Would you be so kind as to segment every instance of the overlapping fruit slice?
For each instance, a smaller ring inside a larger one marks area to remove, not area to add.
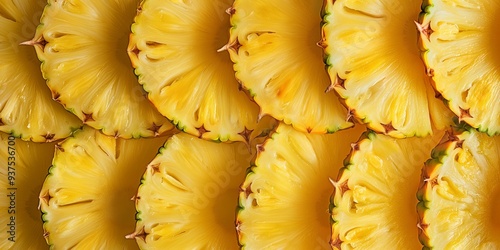
[[[90,127],[86,127],[56,146],[56,151],[51,168],[40,192],[40,207],[43,214],[43,228],[47,243],[54,249],[138,249],[134,241],[126,240],[125,236],[135,224],[134,216],[135,212],[134,203],[130,200],[135,194],[140,177],[148,163],[153,159],[155,154],[166,139],[165,137],[146,139],[124,140],[104,135]]]
[[[351,142],[355,142],[364,130],[362,126],[326,135],[311,134],[297,131],[290,126],[282,123],[274,134],[261,146],[255,164],[248,173],[245,181],[241,187],[237,225],[239,240],[244,249],[330,249],[328,244],[330,237],[329,198],[334,189],[329,179],[335,177],[349,151]]]
[[[433,150],[432,159],[428,160],[422,173],[422,185],[419,191],[419,203],[418,210],[420,218],[419,226],[420,230],[420,239],[426,249],[500,249],[500,243],[500,192],[500,136],[491,137],[472,128],[463,126],[450,132],[445,140]]]
[[[500,4],[495,1],[464,1],[454,0],[450,1],[436,0],[426,1],[424,18],[420,27],[424,46],[427,50],[424,57],[429,73],[433,78],[436,88],[448,102],[450,109],[464,121],[476,128],[491,135],[500,133],[500,85],[500,74],[498,70],[500,63],[500,54],[498,48],[500,38],[498,31]]]
[[[141,5],[139,13],[132,27],[132,33],[128,51],[140,82],[159,111],[185,132],[210,140],[228,141],[249,141],[248,133],[256,129],[259,116],[259,108],[239,89],[228,53],[216,51],[227,43],[229,35],[229,17],[224,11],[231,6],[232,0],[165,1],[161,0],[146,0]],[[270,118],[266,117],[264,122],[271,122]]]
[[[47,87],[40,71],[40,63],[37,59],[35,51],[31,48],[19,44],[32,38],[46,2],[42,0],[0,0],[0,118],[0,131],[10,133],[25,140],[40,142],[51,141],[67,137],[76,129],[81,126],[81,122],[73,115],[65,110],[62,106],[52,100],[50,91]]]
[[[423,138],[417,138],[395,139],[390,136],[368,132],[363,135],[358,142],[352,145],[352,150],[345,162],[345,167],[341,169],[338,179],[334,181],[335,191],[332,197],[332,237],[331,244],[334,249],[421,249],[422,247],[418,240],[418,230],[417,226],[418,218],[416,206],[418,201],[416,195],[418,189],[422,166],[431,153],[432,149],[438,144],[444,132],[439,130],[434,135]]]
[[[127,55],[127,47],[131,24],[136,13],[138,0],[107,1],[95,0],[79,0],[65,1],[49,0],[34,38],[25,44],[33,44],[42,63],[42,70],[55,100],[61,103],[69,110],[81,119],[86,124],[101,131],[106,134],[124,138],[150,137],[160,135],[174,127],[149,103],[138,83],[129,59]]]
[[[169,139],[154,160],[149,165],[144,175],[136,197],[137,219],[136,231],[127,237],[136,239],[141,249],[238,249],[235,226],[235,210],[237,206],[239,186],[244,179],[246,169],[251,163],[253,156],[249,151],[246,144],[242,142],[228,143],[217,143],[197,138],[185,133],[175,135]]]
[[[230,51],[231,57],[235,64],[236,76],[250,93],[261,108],[261,114],[268,114],[291,125],[297,130],[319,133],[329,133],[352,126],[346,110],[333,92],[325,93],[330,81],[324,65],[322,49],[316,45],[321,39],[321,10],[323,1],[281,0],[274,1],[258,0],[236,0],[233,5],[228,11],[231,15],[231,23],[232,27],[230,41],[226,47]]]
[[[2,194],[0,200],[0,228],[1,232],[0,237],[0,249],[43,249],[47,247],[43,237],[42,223],[38,209],[38,201],[37,197],[53,157],[55,143],[40,143],[26,142],[16,138],[0,132],[0,186],[2,189]]]
[[[425,136],[432,133],[433,128],[443,129],[450,124],[451,113],[439,99],[435,98],[435,93],[432,87],[431,80],[420,57],[421,52],[418,42],[418,32],[414,22],[418,20],[421,9],[421,1],[407,1],[403,2],[394,0],[384,1],[369,0],[364,2],[349,0],[340,0],[336,1],[328,0],[324,12],[324,39],[323,43],[327,57],[328,70],[332,81],[332,86],[344,100],[353,115],[368,125],[371,129],[396,137]]]

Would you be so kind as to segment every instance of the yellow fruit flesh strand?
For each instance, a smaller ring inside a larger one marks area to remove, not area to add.
[[[500,108],[498,96],[500,96],[500,89],[497,84],[500,80],[498,72],[500,54],[497,49],[500,39],[497,30],[499,24],[498,13],[500,9],[499,2],[493,1],[463,2],[465,1],[433,1],[424,19],[424,24],[430,25],[432,33],[429,39],[424,41],[424,45],[428,50],[424,57],[428,65],[433,71],[436,88],[449,102],[451,110],[472,126],[490,134],[500,133],[500,119],[498,115]]]
[[[237,220],[240,244],[246,249],[329,249],[330,229],[328,207],[328,199],[334,189],[328,178],[335,178],[344,158],[348,153],[350,143],[356,141],[364,128],[360,126],[330,135],[314,135],[296,131],[288,125],[281,124],[278,128],[276,133],[264,145],[256,160],[256,165],[248,175],[242,186],[242,191],[240,195],[240,209]],[[289,191],[293,189],[293,196]]]
[[[32,0],[34,1],[2,1],[0,9],[0,24],[2,28],[0,32],[0,56],[2,60],[0,67],[0,90],[0,130],[9,133],[13,133],[16,137],[20,137],[24,140],[30,140],[38,142],[51,141],[67,137],[75,129],[81,126],[81,122],[74,116],[65,110],[63,106],[52,100],[51,92],[47,87],[40,71],[40,64],[32,47],[19,44],[31,39],[34,33],[46,1]]]
[[[138,83],[127,55],[127,47],[131,24],[136,12],[137,0],[117,1],[49,1],[49,7],[45,10],[41,25],[38,29],[34,41],[43,40],[47,42],[46,47],[36,46],[38,55],[42,63],[42,70],[48,80],[49,87],[58,95],[61,102],[87,124],[102,131],[106,134],[127,138],[149,137],[162,134],[173,127],[167,120],[158,113],[145,97],[142,88]],[[87,23],[88,25],[76,25],[80,23]]]
[[[46,245],[43,235],[42,223],[38,209],[38,194],[51,162],[54,150],[55,143],[49,143],[37,144],[30,142],[25,142],[2,133],[0,135],[0,176],[0,185],[5,191],[0,200],[0,208],[2,212],[0,228],[1,230],[0,249],[43,249]]]
[[[429,238],[426,244],[437,249],[495,249],[500,247],[498,236],[500,232],[500,219],[498,215],[500,192],[499,180],[500,176],[498,156],[500,152],[500,141],[494,137],[490,137],[485,134],[474,131],[467,131],[456,135],[455,140],[449,141],[439,154],[443,158],[437,159],[427,166],[424,201],[427,208],[421,215],[425,231],[425,235]]]
[[[390,245],[395,249],[421,249],[421,245],[418,241],[417,214],[416,206],[418,201],[415,194],[418,189],[422,164],[426,159],[443,134],[439,132],[432,137],[420,138],[396,139],[383,135],[370,134],[355,145],[346,168],[341,171],[341,175],[335,184],[336,188],[334,195],[334,207],[332,211],[333,226],[332,245],[337,249],[382,249]],[[417,151],[412,145],[419,145]]]
[[[236,76],[254,96],[256,102],[260,105],[262,113],[271,115],[277,119],[293,125],[297,130],[323,133],[333,132],[353,125],[346,121],[347,113],[338,100],[334,93],[324,93],[330,82],[327,74],[324,69],[322,49],[316,45],[322,39],[320,30],[322,1],[315,1],[306,3],[301,1],[258,1],[239,0],[233,5],[234,13],[231,18],[232,26],[230,44],[238,44],[239,50],[230,50],[232,59],[235,63]]]
[[[147,169],[137,195],[140,197],[137,204],[138,220],[135,233],[128,237],[135,237],[141,249],[238,249],[235,227],[235,210],[237,206],[237,199],[240,185],[244,178],[245,170],[250,164],[252,156],[244,143],[238,142],[229,144],[217,143],[199,139],[187,134],[181,133],[171,138],[160,151],[159,155],[151,162]]]
[[[258,106],[247,97],[244,92],[238,90],[238,83],[234,76],[233,66],[227,51],[216,52],[227,43],[229,32],[229,15],[223,12],[231,6],[232,1],[225,0],[211,1],[156,1],[152,0],[144,3],[141,12],[132,27],[133,33],[131,42],[129,46],[129,52],[140,80],[152,101],[158,108],[160,112],[171,120],[182,130],[191,134],[208,139],[224,141],[243,141],[247,139],[238,134],[247,129],[253,130],[256,126],[258,115]]]
[[[328,46],[325,50],[329,57],[329,73],[335,89],[355,113],[358,118],[363,120],[372,129],[395,137],[418,136],[425,136],[432,133],[432,127],[442,129],[450,123],[441,117],[450,118],[451,114],[440,101],[434,97],[431,84],[424,65],[420,57],[420,50],[418,46],[418,32],[414,22],[418,20],[420,9],[420,2],[409,2],[403,5],[397,1],[387,1],[383,3],[376,1],[370,1],[361,5],[359,1],[344,0],[333,3],[328,2],[325,12],[330,13],[325,19],[327,23],[324,28],[326,42]],[[341,85],[335,82],[341,80]]]
[[[137,249],[136,243],[131,240],[126,240],[125,235],[134,229],[134,202],[130,200],[136,192],[141,174],[157,150],[166,139],[165,137],[150,139],[124,140],[106,136],[86,126],[83,131],[77,131],[74,137],[69,138],[57,147],[53,165],[40,193],[41,211],[43,212],[44,228],[47,235],[47,242],[55,248],[68,249],[74,247],[78,249]]]

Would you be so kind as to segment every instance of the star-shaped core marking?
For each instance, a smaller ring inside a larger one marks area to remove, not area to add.
[[[144,226],[138,231],[125,236],[126,239],[139,239],[143,241],[145,241],[146,236],[147,238],[148,233],[145,232],[145,228]]]
[[[348,185],[348,180],[345,181],[341,183],[337,182],[330,178],[329,180],[334,187],[335,187],[335,191],[334,192],[340,191],[340,195],[342,196],[350,189]]]
[[[35,40],[31,40],[20,43],[20,45],[35,46],[41,47],[39,48],[42,50],[44,50],[47,43],[48,43],[42,35],[39,39]]]
[[[154,136],[158,136],[160,135],[159,131],[162,126],[160,125],[156,125],[154,122],[151,127],[147,129],[153,132],[154,134]]]
[[[54,140],[55,134],[51,133],[48,133],[42,136],[43,137],[44,137],[46,142],[52,142]]]
[[[472,118],[471,114],[470,113],[470,109],[464,109],[460,107],[459,106],[460,111],[459,120],[459,122],[463,121],[464,118]]]
[[[225,12],[229,15],[234,15],[236,13],[236,9],[235,8],[231,6],[230,8],[229,6],[228,10],[227,8]]]
[[[238,53],[241,46],[237,38],[236,40],[232,42],[225,45],[224,46],[217,50],[217,52],[221,52],[229,50],[235,51],[233,52]]]
[[[417,29],[420,33],[422,36],[426,37],[427,40],[430,40],[430,36],[433,32],[433,31],[430,27],[430,22],[425,24],[422,24],[416,21],[414,21],[415,25],[416,25]]]
[[[82,113],[84,117],[83,118],[83,122],[85,123],[95,121],[95,119],[93,117],[93,113],[88,113],[82,112]]]
[[[200,126],[202,127],[197,128],[198,132],[199,133],[198,138],[202,138],[203,134],[207,132],[209,132],[209,131],[205,129],[204,125]]]
[[[333,238],[330,242],[330,246],[331,245],[333,249],[341,249],[341,245],[343,242],[338,236],[334,241]]]
[[[387,134],[393,131],[395,131],[397,130],[393,127],[392,122],[387,123],[389,124],[380,124],[383,126],[385,133],[386,134]]]
[[[150,170],[151,168],[152,174],[160,173],[160,164],[159,163],[155,164],[149,165]]]
[[[61,101],[59,99],[61,95],[56,91],[51,91],[52,95],[52,99],[57,102],[60,103]]]
[[[353,122],[355,115],[355,111],[354,109],[350,109],[349,107],[346,119],[346,122]]]
[[[50,200],[53,198],[50,194],[49,191],[47,191],[42,195],[40,197],[40,201],[47,205],[49,205]],[[40,209],[40,205],[41,205],[40,203],[39,207]]]
[[[345,79],[340,78],[337,74],[337,77],[336,77],[334,82],[333,85],[334,88],[339,88],[346,89],[345,86]]]
[[[245,127],[243,131],[238,134],[241,135],[244,139],[247,144],[250,142],[250,137],[253,131],[254,130],[250,130]]]

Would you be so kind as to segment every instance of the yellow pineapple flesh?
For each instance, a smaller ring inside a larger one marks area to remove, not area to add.
[[[232,26],[230,40],[227,46],[232,58],[237,77],[259,105],[261,114],[268,114],[279,120],[292,125],[296,130],[318,133],[330,133],[353,126],[349,119],[347,112],[333,92],[325,93],[330,83],[323,60],[323,50],[316,45],[321,39],[321,17],[322,1],[318,0],[305,2],[301,0],[290,1],[286,0],[271,1],[261,0],[236,0],[233,5],[228,11],[231,15],[230,21]]]
[[[40,71],[40,64],[33,48],[20,44],[32,38],[46,3],[46,0],[0,0],[0,56],[1,60],[0,67],[0,131],[8,133],[26,140],[41,142],[48,142],[67,137],[76,129],[80,127],[81,123],[75,116],[68,112],[59,104],[51,99],[51,91],[47,87]]]
[[[101,134],[100,132],[89,127],[85,126],[83,130],[76,131],[74,135],[57,145],[54,158],[51,167],[40,192],[40,208],[43,214],[43,228],[47,243],[54,249],[138,249],[137,245],[134,241],[126,240],[125,236],[134,226],[134,203],[131,199],[135,193],[142,173],[166,138],[164,137],[136,139],[132,140],[119,139]]]
[[[127,47],[131,24],[136,13],[138,0],[109,1],[91,0],[79,0],[65,1],[49,0],[33,39],[28,44],[34,45],[39,58],[42,64],[41,68],[52,92],[53,98],[64,105],[67,109],[76,115],[86,124],[101,131],[105,134],[123,138],[134,138],[158,136],[174,128],[148,101],[135,75],[127,54]]]
[[[368,127],[378,132],[384,133],[397,138],[416,136],[424,137],[432,133],[433,128],[443,129],[450,124],[451,113],[439,99],[435,98],[435,93],[432,87],[431,79],[427,74],[425,66],[420,57],[421,51],[418,41],[418,31],[414,21],[418,21],[421,10],[421,1],[402,1],[391,0],[382,2],[373,0],[362,2],[354,0],[341,0],[335,1],[327,0],[324,11],[324,19],[325,23],[323,27],[325,52],[327,56],[328,71],[332,80],[332,87],[339,93],[354,116],[366,123]]]

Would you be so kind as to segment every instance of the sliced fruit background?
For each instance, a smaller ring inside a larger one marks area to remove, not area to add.
[[[351,142],[355,142],[364,130],[364,126],[359,126],[329,135],[320,135],[297,131],[290,126],[282,123],[266,142],[260,146],[254,166],[250,169],[242,186],[239,198],[239,209],[236,223],[240,245],[245,249],[329,249],[330,229],[328,207],[328,198],[334,189],[329,180],[335,178],[342,163],[349,151]]]
[[[136,197],[137,220],[136,231],[127,237],[135,238],[141,249],[238,249],[235,225],[235,210],[237,206],[237,199],[240,185],[244,178],[247,168],[251,163],[255,154],[249,151],[247,145],[241,142],[228,144],[216,143],[200,139],[187,134],[181,133],[170,138],[160,150],[158,155],[149,165],[144,175]]]
[[[132,33],[128,51],[140,82],[159,111],[175,124],[181,130],[204,139],[223,141],[249,141],[247,134],[256,129],[259,116],[259,107],[249,99],[244,92],[239,90],[230,59],[227,51],[218,51],[229,39],[229,16],[224,11],[232,5],[232,0],[200,1],[147,0],[141,4],[139,13],[132,27]],[[266,116],[261,122],[271,124],[273,120]]]
[[[40,142],[49,142],[67,137],[76,129],[81,126],[81,122],[73,115],[65,110],[62,106],[51,99],[51,91],[47,87],[40,71],[40,63],[33,48],[20,44],[31,39],[39,22],[43,10],[46,4],[45,0],[0,0],[0,116],[0,131],[12,134],[24,140]]]
[[[421,50],[418,41],[418,32],[415,22],[419,18],[421,2],[417,1],[407,1],[403,3],[397,0],[383,1],[369,1],[362,3],[358,1],[345,0],[331,1],[326,1],[324,13],[323,40],[327,57],[328,70],[332,83],[332,87],[344,100],[351,114],[375,131],[399,138],[415,136],[423,137],[431,134],[433,129],[445,129],[450,123],[451,113],[440,100],[436,98],[431,83],[431,78],[427,75],[425,66],[420,57]]]
[[[349,119],[347,112],[333,92],[325,93],[330,83],[323,61],[323,54],[322,49],[316,45],[322,39],[320,30],[322,1],[307,2],[299,0],[290,1],[236,0],[233,5],[228,11],[231,15],[230,21],[232,26],[230,40],[226,47],[230,52],[237,78],[248,91],[260,108],[260,114],[268,114],[279,120],[292,125],[296,130],[318,133],[330,133],[353,126]]]
[[[131,199],[137,190],[138,182],[144,169],[153,158],[159,147],[165,142],[166,137],[147,139],[124,140],[104,135],[98,131],[86,126],[83,130],[77,131],[74,136],[69,138],[57,145],[54,158],[47,177],[40,192],[40,208],[42,212],[43,228],[46,239],[51,248],[62,249],[137,249],[136,242],[125,239],[125,235],[134,228],[134,203]]]
[[[38,57],[41,62],[41,68],[51,90],[53,98],[77,116],[86,124],[101,131],[105,134],[123,138],[134,138],[158,136],[173,128],[164,117],[159,114],[146,98],[135,76],[126,51],[130,29],[137,8],[138,0],[107,1],[91,1],[81,0],[65,1],[49,0],[31,44],[35,46]]]
[[[463,126],[455,129],[448,133],[441,144],[433,150],[432,159],[427,161],[422,172],[421,186],[418,196],[420,201],[418,205],[420,235],[420,239],[425,248],[446,249],[496,249],[500,247],[500,241],[498,237],[500,230],[500,219],[499,215],[500,203],[500,158],[500,136],[491,137],[484,133],[479,132],[467,126]]]
[[[0,187],[2,191],[0,198],[0,228],[1,232],[0,243],[0,249],[46,249],[47,246],[43,237],[44,234],[38,208],[38,195],[47,172],[52,160],[55,143],[39,143],[27,142],[0,132]]]
[[[352,145],[352,150],[345,162],[345,166],[341,169],[338,177],[334,182],[335,190],[331,200],[332,226],[332,237],[331,244],[334,249],[382,249],[388,245],[396,249],[421,249],[422,247],[418,240],[417,215],[416,206],[418,201],[416,195],[419,185],[421,171],[423,163],[428,157],[431,151],[438,143],[445,132],[437,130],[432,137],[397,139],[370,131],[363,134],[359,140]]]
[[[481,131],[491,135],[500,133],[500,98],[500,89],[498,85],[500,75],[498,71],[500,55],[497,48],[499,40],[497,32],[499,22],[497,14],[500,9],[500,5],[494,1],[473,1],[469,2],[433,0],[424,4],[425,11],[421,27],[424,33],[421,37],[422,42],[426,50],[424,58],[428,68],[427,70],[434,80],[436,89],[447,101],[449,107],[462,120]]]

